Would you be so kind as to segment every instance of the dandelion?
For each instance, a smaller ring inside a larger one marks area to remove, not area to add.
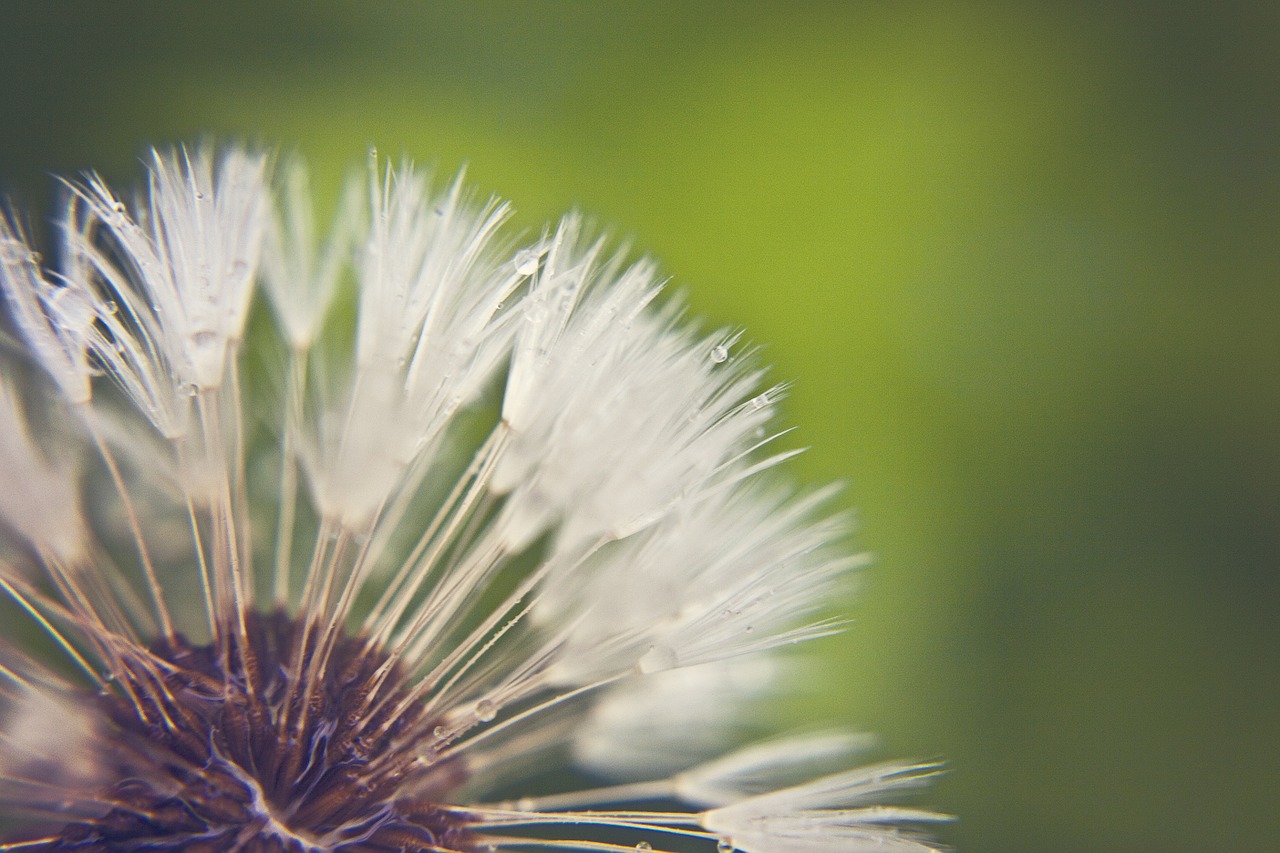
[[[866,743],[842,732],[806,732],[737,748],[757,706],[798,672],[792,644],[838,630],[822,607],[858,560],[841,550],[847,521],[831,509],[831,490],[803,494],[779,485],[774,469],[790,454],[771,450],[780,387],[767,387],[754,353],[733,330],[699,333],[662,289],[651,262],[629,263],[570,216],[535,240],[510,236],[505,203],[478,200],[459,180],[440,187],[410,167],[372,166],[346,188],[332,231],[318,234],[302,166],[241,149],[155,153],[144,193],[122,199],[95,175],[67,185],[54,265],[37,256],[17,218],[0,216],[0,273],[12,334],[0,383],[0,603],[7,637],[0,646],[0,806],[8,820],[0,851],[423,851],[472,853],[507,850],[923,853],[934,848],[918,830],[941,816],[878,801],[932,777],[935,765],[902,763],[848,770]]]

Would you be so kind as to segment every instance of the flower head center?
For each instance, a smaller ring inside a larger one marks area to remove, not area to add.
[[[403,710],[404,677],[381,650],[360,638],[340,633],[327,639],[320,629],[278,611],[246,614],[244,638],[237,643],[224,642],[239,630],[222,631],[219,642],[196,646],[179,636],[153,644],[149,657],[126,662],[119,690],[98,697],[111,730],[104,735],[103,774],[110,782],[112,807],[103,814],[66,825],[48,849],[161,850],[211,850],[370,851],[441,846],[456,850],[466,845],[463,815],[436,805],[442,795],[460,783],[462,770],[451,762],[434,763],[420,749],[431,726],[415,705]]]

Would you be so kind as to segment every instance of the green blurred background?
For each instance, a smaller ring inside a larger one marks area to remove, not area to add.
[[[20,208],[49,211],[55,174],[95,167],[123,186],[137,183],[144,146],[216,135],[298,147],[331,184],[372,145],[453,171],[466,161],[473,183],[512,199],[530,228],[576,205],[660,258],[701,314],[747,327],[784,379],[797,379],[787,412],[812,450],[796,466],[806,480],[847,479],[862,520],[861,541],[878,555],[857,603],[854,630],[823,647],[829,682],[798,717],[834,717],[885,735],[885,754],[948,758],[953,770],[927,800],[962,817],[945,838],[967,852],[1275,850],[1280,831],[1280,163],[1280,4],[847,3],[16,3],[0,7],[0,186]]]

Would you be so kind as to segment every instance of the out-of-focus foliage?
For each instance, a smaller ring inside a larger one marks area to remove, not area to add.
[[[4,3],[0,26],[0,185],[25,208],[48,208],[54,185],[45,176],[94,166],[121,185],[136,182],[145,145],[225,135],[299,147],[332,187],[370,143],[454,170],[466,160],[473,182],[512,198],[529,228],[575,204],[659,256],[702,314],[744,324],[795,387],[788,414],[812,449],[797,466],[811,480],[845,477],[864,520],[862,542],[876,553],[850,634],[823,647],[826,680],[799,718],[832,716],[885,733],[889,754],[945,755],[955,769],[928,801],[962,816],[947,840],[971,852],[1264,850],[1280,836],[1280,379],[1280,68],[1278,4],[754,3]]]

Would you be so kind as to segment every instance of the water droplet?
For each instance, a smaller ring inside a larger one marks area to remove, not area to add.
[[[125,205],[121,202],[117,200],[111,206],[113,211],[119,214],[123,214],[125,211]]]
[[[754,631],[754,627],[750,625],[749,625],[744,628],[746,633],[751,633]]]
[[[516,253],[514,260],[516,270],[518,274],[525,276],[532,275],[537,272],[542,251],[535,249],[525,249]]]
[[[497,708],[491,700],[485,699],[477,702],[474,713],[477,719],[481,722],[489,722],[495,719],[497,715]]]
[[[533,304],[526,309],[525,318],[528,322],[537,324],[545,321],[547,314],[545,307],[540,304]]]
[[[533,811],[535,807],[535,801],[530,797],[525,796],[518,799],[515,805],[518,811]]]
[[[713,362],[718,364],[723,363],[728,359],[728,349],[723,345],[716,345],[711,349],[709,354],[710,358]]]
[[[205,193],[197,189],[194,194],[197,201],[205,199]]]
[[[752,398],[750,402],[753,409],[760,410],[766,407],[768,403],[768,399],[766,394],[761,394]]]
[[[645,841],[641,841],[635,845],[635,850],[639,853],[651,853],[652,849],[653,849],[651,844]]]
[[[186,397],[193,397],[197,396],[199,389],[195,383],[182,383],[179,387],[179,392]]]
[[[81,291],[68,287],[62,287],[51,291],[46,298],[46,303],[55,322],[59,327],[77,335],[81,334],[94,322],[96,315],[95,307],[92,300]]]
[[[29,251],[26,256],[26,260],[33,265],[37,265],[41,263],[42,259],[41,253],[37,251]]]
[[[191,342],[194,348],[198,350],[210,349],[217,345],[219,338],[218,334],[214,331],[205,329],[193,332],[191,336]]]
[[[655,644],[641,658],[638,663],[638,668],[643,675],[675,668],[678,662],[677,652],[670,646],[663,644]]]
[[[108,300],[103,305],[103,311],[109,315],[117,314],[118,308],[117,304],[113,301]]]
[[[233,279],[239,279],[247,276],[249,272],[249,264],[242,260],[237,260],[230,265],[228,272],[229,277]]]
[[[438,739],[444,739],[447,734],[447,729],[442,725],[437,725],[433,731],[433,736]]]
[[[731,853],[736,849],[733,843],[730,839],[722,838],[717,841],[717,849],[718,853]]]

